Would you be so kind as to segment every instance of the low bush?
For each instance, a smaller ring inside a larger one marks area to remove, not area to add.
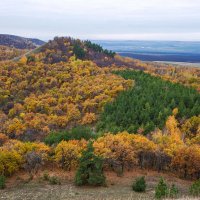
[[[200,196],[200,180],[196,181],[191,185],[191,187],[189,189],[190,194],[194,196]]]
[[[95,138],[95,136],[93,132],[89,127],[79,126],[72,129],[68,131],[67,130],[63,131],[55,132],[50,133],[45,139],[45,143],[49,145],[57,144],[63,140],[65,141],[74,140],[78,140],[83,139],[88,140],[92,138]]]
[[[49,177],[49,183],[52,185],[61,185],[61,182],[59,178],[55,176],[51,176],[53,177]]]
[[[132,186],[132,189],[136,192],[145,192],[146,188],[146,183],[144,175],[143,177],[140,177],[136,179]]]
[[[51,176],[47,173],[49,172],[44,172],[43,176],[43,180],[46,181],[47,181],[52,185],[61,185],[61,182],[59,177],[53,176]]]
[[[159,182],[155,189],[155,197],[156,199],[160,199],[164,198],[168,196],[168,191],[169,193],[168,187],[163,178],[161,177]]]
[[[46,181],[48,181],[50,177],[48,173],[49,172],[44,172],[43,176],[43,180]]]
[[[172,184],[171,188],[169,190],[169,197],[172,198],[177,198],[177,196],[179,192],[179,191],[175,184]]]

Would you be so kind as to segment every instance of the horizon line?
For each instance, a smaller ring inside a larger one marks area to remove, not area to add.
[[[182,39],[178,40],[179,39],[147,39],[129,38],[128,39],[116,38],[113,39],[108,37],[102,38],[95,37],[95,35],[88,37],[89,36],[79,35],[79,36],[72,34],[66,35],[62,34],[64,35],[58,34],[60,35],[55,34],[55,36],[46,37],[38,36],[34,35],[36,36],[31,35],[29,37],[26,33],[26,35],[17,34],[13,33],[14,34],[6,33],[0,33],[0,35],[8,35],[22,37],[26,38],[37,39],[42,40],[48,42],[49,40],[53,40],[56,37],[71,37],[75,39],[85,40],[98,41],[144,41],[149,42],[147,41],[158,42],[200,42],[200,39],[191,40],[185,39],[186,40]],[[102,35],[104,35],[103,33]]]

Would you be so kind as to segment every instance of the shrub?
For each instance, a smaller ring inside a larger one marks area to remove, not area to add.
[[[144,175],[143,177],[140,177],[136,179],[132,186],[132,189],[136,192],[145,192],[146,188],[146,183]]]
[[[57,144],[61,142],[63,140],[67,141],[72,140],[78,140],[83,139],[88,140],[95,137],[94,133],[92,131],[89,127],[79,126],[77,127],[70,129],[72,130],[67,131],[53,132],[48,135],[45,139],[45,143],[49,145]]]
[[[51,176],[53,177],[49,177],[49,183],[52,185],[61,185],[61,182],[59,178],[55,176]]]
[[[94,138],[95,136],[92,130],[88,127],[81,126],[77,126],[77,127],[71,129],[70,133],[71,137],[70,139],[73,139],[78,140],[83,139],[88,140]]]
[[[189,189],[190,194],[194,196],[200,196],[200,180],[196,181],[191,185],[191,187]]]
[[[50,177],[48,173],[49,172],[44,172],[43,176],[43,180],[46,181],[48,181]]]
[[[58,177],[54,176],[49,176],[48,172],[44,172],[43,176],[43,180],[46,181],[47,181],[52,185],[60,185],[61,183],[60,179]]]
[[[172,184],[171,188],[169,190],[169,197],[172,198],[176,198],[179,192],[178,187],[177,189],[176,185]]]
[[[83,185],[87,185],[98,186],[105,185],[105,177],[103,173],[103,160],[99,157],[94,154],[94,151],[93,144],[90,142],[88,145],[87,149],[83,152],[82,156],[80,159],[80,164],[78,169],[76,173],[75,180],[75,184],[79,186]]]
[[[8,176],[19,170],[20,167],[22,166],[23,160],[22,156],[17,152],[15,151],[4,150],[0,150],[0,174],[2,174],[6,176]]]
[[[5,176],[1,175],[0,178],[0,189],[4,189],[6,187],[5,182],[6,179]]]
[[[34,151],[30,151],[32,152],[28,152],[25,156],[25,161],[24,168],[28,171],[30,175],[33,175],[37,173],[39,169],[42,165],[42,157]]]
[[[159,182],[155,189],[155,198],[158,199],[164,198],[167,197],[168,193],[168,187],[163,178],[161,177]]]

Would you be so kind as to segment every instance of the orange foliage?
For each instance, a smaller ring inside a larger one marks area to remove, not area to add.
[[[187,176],[194,177],[199,177],[200,161],[200,150],[199,145],[194,145],[190,146],[185,146],[180,149],[178,149],[175,155],[172,160],[172,168],[177,171],[179,172],[179,174],[185,178],[189,177]]]

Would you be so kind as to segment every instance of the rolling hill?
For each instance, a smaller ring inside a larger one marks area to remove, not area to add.
[[[0,34],[0,45],[11,47],[14,47],[18,49],[33,49],[44,44],[45,42],[41,40],[33,38],[26,38],[18,36],[5,34]]]
[[[43,45],[39,48],[29,53],[30,56],[36,57],[42,62],[46,64],[53,64],[61,62],[65,62],[69,61],[70,57],[74,55],[77,58],[83,60],[88,60],[92,61],[100,67],[116,66],[119,67],[128,67],[141,70],[145,69],[141,66],[137,66],[136,60],[132,59],[127,62],[120,56],[115,53],[115,52],[105,49],[104,49],[99,45],[87,40],[83,41],[79,39],[75,39],[70,37],[55,37],[54,39]]]

